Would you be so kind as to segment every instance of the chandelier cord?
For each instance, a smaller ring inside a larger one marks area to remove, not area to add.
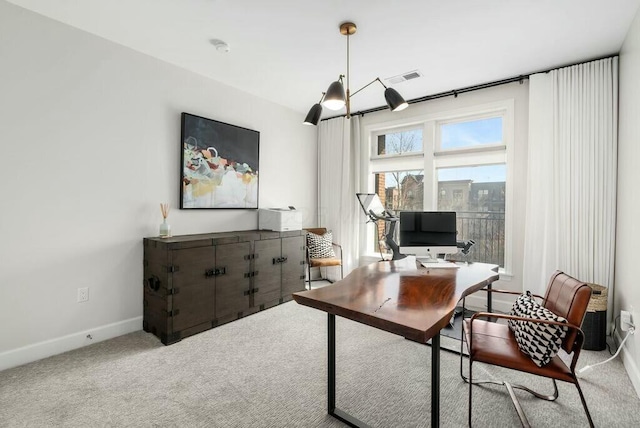
[[[347,31],[347,52],[346,50],[347,58],[346,79],[347,83],[346,90],[346,117],[350,119],[350,61],[350,33],[351,32]]]

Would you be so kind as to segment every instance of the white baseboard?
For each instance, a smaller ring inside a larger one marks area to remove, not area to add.
[[[142,329],[142,316],[137,317],[80,332],[57,338],[48,340],[34,344],[0,353],[0,371],[15,367],[92,344],[137,331]]]
[[[638,396],[640,399],[640,371],[633,357],[629,351],[627,345],[629,340],[633,340],[633,337],[630,337],[625,345],[622,350],[620,355],[624,366]],[[616,342],[617,344],[621,343],[623,338],[620,336],[620,332],[616,329],[615,336]]]

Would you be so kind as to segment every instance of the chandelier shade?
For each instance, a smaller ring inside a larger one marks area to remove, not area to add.
[[[321,116],[322,112],[322,106],[318,103],[312,106],[307,115],[303,123],[306,125],[317,125]]]
[[[403,110],[408,107],[408,103],[404,99],[395,89],[391,88],[387,88],[384,94],[387,104],[391,110],[395,112]]]
[[[343,84],[338,80],[333,82],[332,82],[327,90],[326,94],[322,103],[323,106],[331,110],[339,110],[345,106],[346,102],[345,90]]]
[[[351,97],[377,81],[385,88],[385,99],[391,111],[401,111],[408,107],[408,103],[404,99],[395,89],[387,87],[378,77],[363,87],[352,93],[350,92],[349,83],[349,62],[350,58],[349,51],[349,37],[356,33],[356,25],[351,22],[345,22],[340,25],[340,33],[347,37],[347,49],[346,74],[339,76],[338,80],[332,82],[327,90],[323,95],[320,102],[312,106],[307,115],[303,123],[310,125],[317,125],[320,119],[324,107],[330,110],[336,111],[341,109],[346,106],[346,117],[351,118]],[[343,82],[343,77],[346,77],[346,92]]]

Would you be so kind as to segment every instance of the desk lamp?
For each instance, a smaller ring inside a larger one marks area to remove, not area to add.
[[[458,240],[456,246],[461,250],[462,254],[467,255],[469,252],[471,248],[475,243],[475,241],[473,240]]]
[[[385,221],[385,242],[392,251],[392,260],[398,260],[406,258],[406,255],[400,253],[398,245],[394,240],[395,228],[399,218],[384,208],[377,194],[373,193],[357,193],[356,195],[361,206],[365,214],[368,218],[370,222],[376,223],[379,221]]]

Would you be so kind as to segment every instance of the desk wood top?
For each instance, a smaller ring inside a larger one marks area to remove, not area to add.
[[[412,266],[404,260],[375,263],[355,269],[342,280],[325,287],[294,293],[293,297],[297,303],[372,326],[423,343],[427,342],[448,324],[458,302],[464,297],[485,287],[499,278],[496,265],[477,263],[467,265],[463,264],[458,268],[425,268],[418,264]]]

